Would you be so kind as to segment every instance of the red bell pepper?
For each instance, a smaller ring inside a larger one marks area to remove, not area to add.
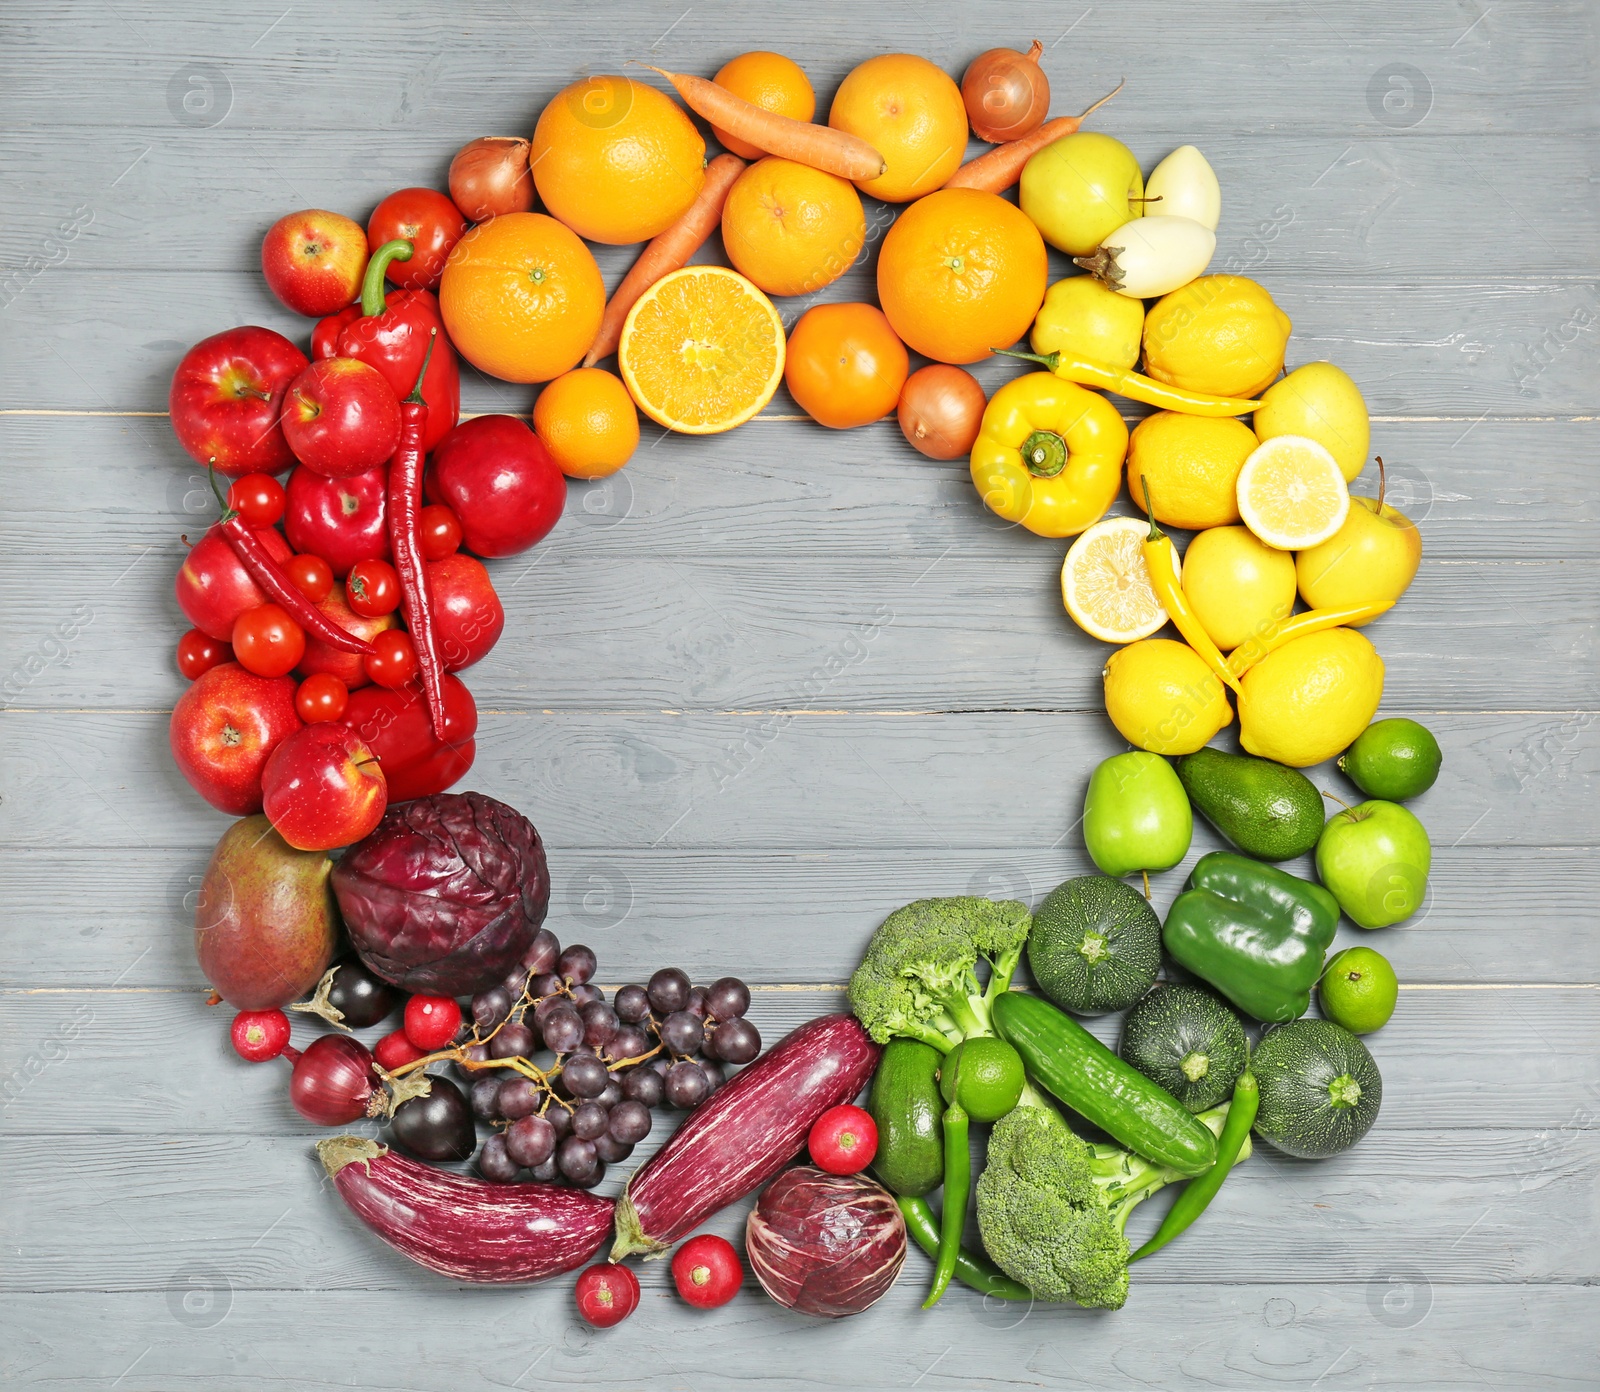
[[[473,764],[478,717],[476,705],[466,685],[454,675],[446,675],[441,683],[446,722],[443,739],[434,733],[425,698],[416,684],[396,690],[367,685],[351,692],[342,723],[356,733],[376,756],[385,777],[390,804],[443,792],[463,777]]]
[[[312,334],[312,358],[355,357],[382,372],[400,399],[413,390],[435,331],[439,345],[423,377],[423,394],[430,408],[422,443],[424,451],[430,451],[457,424],[460,408],[460,377],[457,357],[446,334],[438,302],[433,292],[419,289],[385,292],[385,273],[392,260],[410,260],[413,244],[402,238],[383,243],[372,253],[364,276],[360,301],[320,321]]]

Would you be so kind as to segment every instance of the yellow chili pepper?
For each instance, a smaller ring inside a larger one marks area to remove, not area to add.
[[[1250,413],[1259,407],[1260,401],[1198,393],[1172,386],[1135,372],[1088,360],[1063,358],[1058,351],[1042,355],[1011,350],[997,349],[992,351],[1039,364],[1058,377],[1076,383],[1100,388],[1139,402],[1178,413],[1208,417],[1235,417]]]
[[[1153,514],[1153,503],[1147,480],[1141,474],[1141,486],[1145,496],[1150,529],[1142,548],[1156,597],[1177,629],[1189,645],[1235,693],[1241,692],[1240,681],[1189,605],[1179,579],[1176,550],[1172,542],[1156,524]]]
[[[1120,491],[1122,465],[1128,445],[1128,430],[1117,410],[1102,396],[1047,373],[1032,373],[1004,384],[989,401],[970,458],[971,477],[986,505],[1000,516],[1047,538],[1075,536],[1103,516]]]
[[[1394,600],[1334,608],[1313,609],[1285,618],[1261,633],[1254,635],[1230,654],[1226,662],[1230,670],[1241,677],[1270,652],[1296,639],[1332,628],[1362,622],[1380,615],[1393,607]]]

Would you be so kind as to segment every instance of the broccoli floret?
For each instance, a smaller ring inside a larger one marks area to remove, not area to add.
[[[1121,1308],[1127,1297],[1130,1248],[1125,1236],[1127,1218],[1140,1201],[1182,1175],[1115,1146],[1089,1144],[1074,1134],[1053,1107],[1022,1105],[995,1124],[988,1143],[987,1164],[977,1184],[977,1213],[984,1248],[1005,1274],[1029,1287],[1038,1299],[1109,1309]],[[1227,1105],[1199,1115],[1213,1131],[1220,1131]],[[1248,1140],[1240,1158],[1248,1156]]]
[[[994,1034],[989,1010],[994,998],[1009,987],[1023,951],[1032,919],[1024,903],[967,896],[919,900],[894,912],[878,928],[848,986],[853,1012],[877,1043],[898,1036],[920,1039],[945,1053],[969,1036]],[[990,964],[987,985],[979,981],[976,965],[981,957]]]

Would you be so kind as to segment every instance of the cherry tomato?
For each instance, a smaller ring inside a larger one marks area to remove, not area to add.
[[[347,601],[352,611],[365,617],[378,617],[392,612],[399,606],[401,597],[399,579],[394,567],[382,559],[368,559],[356,563],[349,572],[345,584]]]
[[[305,648],[305,634],[281,606],[268,602],[245,611],[233,624],[232,645],[236,660],[247,670],[258,676],[270,678],[285,676],[299,663]]]
[[[401,629],[390,629],[373,636],[372,643],[374,651],[363,659],[365,671],[375,685],[389,689],[400,689],[416,678],[419,669],[417,656],[410,635]]]
[[[370,218],[367,231],[369,247],[375,250],[386,241],[403,238],[414,244],[410,260],[390,262],[385,277],[398,288],[436,290],[449,253],[468,228],[466,220],[451,199],[434,189],[414,187],[397,191],[380,202]]]
[[[414,995],[407,1002],[404,1014],[404,1028],[406,1037],[415,1047],[431,1052],[442,1048],[452,1040],[462,1023],[462,1013],[459,1005],[453,998],[446,996]]]
[[[424,557],[427,561],[439,561],[456,552],[461,545],[463,533],[459,519],[452,509],[440,503],[423,507],[418,514],[419,544]]]
[[[320,604],[332,592],[334,580],[332,569],[321,557],[308,553],[295,556],[285,567],[288,577],[298,590],[315,604]]]
[[[873,1161],[878,1145],[878,1131],[872,1116],[862,1108],[847,1104],[833,1107],[822,1113],[809,1131],[808,1146],[813,1163],[827,1173],[841,1175],[857,1173]]]
[[[263,473],[250,473],[232,482],[227,495],[228,506],[252,527],[266,527],[275,525],[284,515],[286,505],[285,488],[273,476]]]
[[[314,673],[300,683],[296,693],[296,707],[301,719],[308,725],[339,720],[344,714],[348,704],[349,692],[343,681],[330,673]]]
[[[177,664],[181,674],[192,682],[214,666],[233,660],[233,654],[229,645],[196,629],[191,629],[181,637],[177,646]]]

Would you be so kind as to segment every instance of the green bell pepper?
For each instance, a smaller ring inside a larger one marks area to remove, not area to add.
[[[1167,951],[1179,964],[1214,987],[1239,1008],[1264,1023],[1284,1023],[1301,1017],[1309,1007],[1310,992],[1322,973],[1325,955],[1335,935],[1340,911],[1335,897],[1324,888],[1276,868],[1233,853],[1214,852],[1201,857],[1169,912],[1162,931]]]

